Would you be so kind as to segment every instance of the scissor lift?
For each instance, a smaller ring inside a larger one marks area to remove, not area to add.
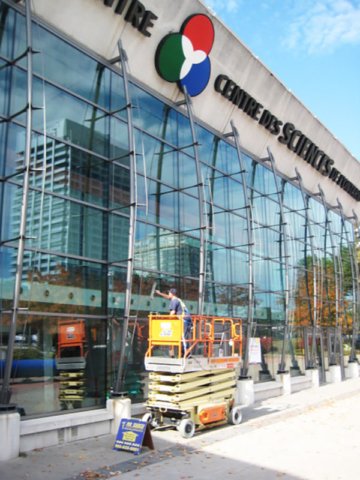
[[[60,403],[63,408],[67,408],[75,404],[81,405],[84,399],[85,393],[85,385],[84,372],[86,364],[86,349],[87,345],[85,329],[85,321],[80,319],[74,320],[62,319],[58,321],[58,346],[56,358],[56,367],[60,375],[60,392],[59,397]]]
[[[240,406],[235,404],[236,380],[242,352],[242,320],[225,317],[203,316],[192,316],[193,324],[191,339],[184,339],[182,317],[171,315],[149,315],[149,346],[145,359],[146,369],[150,371],[149,378],[149,392],[147,404],[147,414],[142,418],[157,428],[176,427],[184,438],[190,438],[195,431],[220,425],[226,423],[239,424],[242,418]]]

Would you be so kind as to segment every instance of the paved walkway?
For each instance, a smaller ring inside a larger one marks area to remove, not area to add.
[[[112,450],[115,437],[108,435],[30,452],[14,460],[0,463],[0,480],[68,480],[101,479],[128,480],[138,478],[155,478],[159,480],[185,480],[240,479],[253,480],[358,480],[360,476],[359,450],[360,446],[360,378],[300,392],[287,396],[273,398],[243,409],[243,422],[237,426],[226,426],[198,433],[191,439],[183,439],[176,430],[171,430],[152,433],[155,451],[143,448],[140,455]]]

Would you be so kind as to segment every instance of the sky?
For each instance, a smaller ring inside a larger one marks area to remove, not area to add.
[[[360,0],[202,0],[250,50],[328,129],[347,149],[360,162]]]

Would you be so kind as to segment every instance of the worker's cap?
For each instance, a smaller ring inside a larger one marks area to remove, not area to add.
[[[177,291],[175,288],[171,288],[169,291],[169,293],[174,294],[172,295],[176,295]]]

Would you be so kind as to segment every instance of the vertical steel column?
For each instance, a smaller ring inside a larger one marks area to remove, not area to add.
[[[247,322],[246,343],[243,362],[240,373],[240,378],[248,378],[250,341],[252,335],[254,312],[254,290],[253,267],[253,247],[254,243],[253,236],[253,219],[252,206],[248,194],[248,190],[246,178],[246,170],[241,151],[239,134],[232,119],[230,123],[233,131],[225,136],[232,136],[234,140],[240,167],[241,176],[243,185],[243,197],[246,214],[248,245],[248,309]]]
[[[353,319],[352,332],[352,341],[351,350],[349,358],[350,363],[357,361],[356,350],[355,346],[357,337],[359,332],[359,319],[358,319],[360,308],[360,302],[359,279],[359,272],[357,260],[354,254],[354,248],[350,248],[350,241],[348,232],[345,225],[345,217],[342,205],[339,200],[337,200],[340,213],[347,243],[348,247],[352,277],[352,287],[353,291],[352,300],[352,315]],[[357,218],[355,215],[355,221]]]
[[[114,389],[115,394],[122,392],[124,384],[125,356],[126,340],[128,330],[131,305],[131,301],[134,259],[135,239],[137,200],[137,186],[136,163],[136,157],[135,140],[133,132],[132,105],[129,90],[129,85],[127,71],[127,56],[122,47],[120,39],[118,42],[119,57],[121,65],[124,82],[124,89],[127,113],[128,131],[129,158],[130,168],[130,215],[129,222],[128,245],[127,271],[126,278],[126,286],[124,308],[124,316],[120,352],[120,358],[116,383]]]
[[[282,193],[278,183],[278,178],[275,165],[275,161],[269,147],[267,147],[268,156],[273,174],[276,191],[277,192],[280,214],[280,233],[283,237],[284,256],[285,276],[285,281],[284,290],[285,294],[284,303],[285,316],[284,321],[284,332],[281,353],[280,363],[278,369],[278,373],[284,373],[286,368],[285,354],[286,342],[288,340],[289,332],[289,264],[288,245],[287,224],[285,220],[284,213]],[[281,237],[280,239],[280,247],[281,245]]]
[[[340,296],[339,291],[339,281],[341,286],[343,284],[342,273],[342,269],[339,268],[338,260],[336,254],[336,248],[332,231],[331,231],[329,219],[328,217],[329,209],[325,201],[325,196],[323,191],[320,185],[318,185],[320,196],[326,216],[325,221],[325,233],[324,240],[325,260],[326,258],[326,240],[327,230],[328,230],[330,241],[334,266],[335,286],[335,332],[336,332],[339,326],[339,300]],[[331,342],[328,342],[329,364],[332,365],[336,365],[336,354],[337,338],[336,333],[334,336],[334,343],[332,346]],[[326,283],[326,290],[327,300],[330,307],[329,288],[327,279],[325,279]],[[326,263],[325,268],[326,270]]]
[[[216,231],[215,213],[214,210],[213,195],[215,180],[215,169],[217,160],[220,137],[214,137],[214,149],[212,157],[211,168],[211,176],[208,176],[210,198],[209,211],[207,212],[208,222],[208,237],[209,243],[213,241],[214,232]],[[205,267],[206,275],[212,274],[211,275],[210,283],[211,293],[209,289],[209,301],[215,303],[216,303],[216,290],[214,282],[214,261],[212,248],[209,248],[206,254],[205,263]]]
[[[161,144],[157,164],[157,177],[155,199],[155,212],[156,224],[159,225],[160,224],[161,202],[160,203],[161,195],[162,182],[163,168],[163,164],[165,152],[165,146],[164,141],[165,141],[169,118],[170,112],[170,107],[164,104],[164,116],[162,124],[161,139]],[[161,250],[160,233],[160,229],[158,226],[156,229],[156,267],[157,271],[161,271]]]
[[[13,303],[9,333],[8,345],[5,362],[4,375],[2,389],[0,395],[0,403],[9,404],[11,396],[10,381],[14,350],[14,344],[16,332],[16,326],[19,307],[25,245],[26,235],[26,217],[31,169],[31,150],[32,128],[33,92],[33,69],[32,56],[33,52],[32,45],[32,25],[30,0],[26,0],[25,5],[26,18],[27,60],[27,96],[26,119],[26,130],[24,160],[24,170],[22,200],[20,215],[19,238],[17,257],[17,262],[14,285]]]
[[[206,226],[204,212],[204,194],[203,190],[204,186],[198,152],[198,144],[195,129],[194,117],[193,116],[191,99],[188,94],[184,86],[184,93],[186,105],[188,113],[192,137],[193,138],[194,152],[198,190],[198,198],[200,221],[200,239],[199,262],[199,281],[198,304],[198,314],[202,316],[204,309],[205,283],[205,234]]]
[[[302,196],[305,210],[305,236],[309,231],[309,238],[312,261],[313,277],[313,313],[311,310],[311,303],[309,306],[309,310],[310,320],[312,324],[313,331],[312,336],[312,341],[311,358],[306,359],[306,363],[305,368],[310,369],[315,368],[316,360],[316,333],[318,325],[317,304],[318,293],[315,263],[315,259],[314,236],[312,230],[312,220],[310,217],[308,204],[304,190],[302,178],[296,167],[295,169],[297,178]],[[306,284],[307,291],[309,287],[307,271],[307,264],[305,264]],[[306,261],[306,257],[307,241],[305,237],[304,245],[305,243],[305,249],[304,253]]]

